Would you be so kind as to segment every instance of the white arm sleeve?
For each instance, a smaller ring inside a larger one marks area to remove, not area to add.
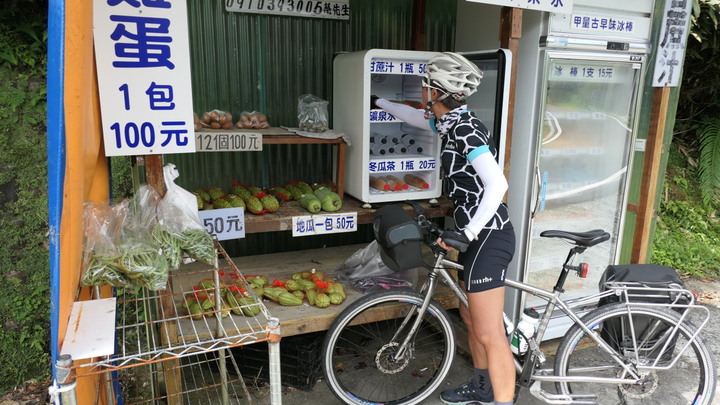
[[[397,118],[407,123],[412,126],[428,131],[432,130],[430,126],[429,120],[424,117],[424,112],[407,105],[398,103],[391,102],[385,99],[377,99],[375,103],[377,106],[382,108]]]
[[[479,155],[472,160],[471,164],[480,177],[484,186],[484,192],[477,211],[463,231],[470,240],[476,239],[478,234],[494,215],[502,202],[503,197],[508,188],[508,183],[500,167],[493,157],[491,153],[487,152]]]

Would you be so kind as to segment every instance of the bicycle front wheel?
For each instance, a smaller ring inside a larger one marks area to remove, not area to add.
[[[436,301],[431,301],[427,311],[419,313],[424,297],[415,291],[407,290],[389,290],[364,296],[346,308],[336,319],[326,335],[323,347],[323,370],[329,389],[345,404],[416,404],[429,396],[442,382],[449,370],[455,350],[454,331],[446,311]],[[423,318],[418,329],[412,335],[405,351],[398,354],[399,347],[408,336],[417,316]]]
[[[616,361],[577,325],[572,326],[558,348],[554,372],[560,376],[615,378],[627,379],[629,383],[567,382],[557,382],[556,387],[559,394],[594,394],[598,404],[676,404],[711,405],[715,390],[716,371],[712,355],[699,335],[693,338],[697,329],[688,322],[681,322],[678,313],[667,308],[616,304],[598,308],[583,318],[583,323],[609,345],[613,353],[621,359],[622,366]]]

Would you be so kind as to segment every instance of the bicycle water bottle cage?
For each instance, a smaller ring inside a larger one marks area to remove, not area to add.
[[[424,264],[421,246],[423,239],[423,233],[416,221],[399,205],[388,205],[377,210],[374,215],[373,224],[373,230],[380,249],[380,255],[383,262],[392,270],[399,271],[420,267]]]
[[[543,231],[540,235],[541,237],[554,238],[561,238],[566,241],[571,242],[575,245],[587,248],[598,244],[610,239],[610,234],[601,229],[596,229],[585,232],[573,232],[558,230],[549,230]]]

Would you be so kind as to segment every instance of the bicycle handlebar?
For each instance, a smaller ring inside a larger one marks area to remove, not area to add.
[[[470,244],[469,240],[464,233],[450,230],[445,230],[433,223],[424,216],[424,208],[414,201],[407,200],[406,203],[412,206],[417,216],[416,220],[419,226],[433,236],[441,238],[446,245],[455,249],[461,252],[465,252]],[[431,244],[435,244],[434,240]]]

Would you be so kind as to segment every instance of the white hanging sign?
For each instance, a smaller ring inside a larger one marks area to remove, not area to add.
[[[235,12],[282,15],[300,17],[308,17],[332,19],[349,20],[350,14],[350,9],[349,0],[318,1],[316,0],[225,0],[225,10]]]
[[[573,0],[465,0],[472,2],[490,4],[495,5],[529,9],[533,10],[544,11],[567,14],[571,13],[573,9]]]
[[[346,212],[334,214],[318,214],[307,216],[292,216],[292,233],[293,237],[336,233],[353,232],[357,231],[357,212]]]
[[[218,240],[225,240],[245,238],[245,229],[244,212],[243,208],[223,208],[221,209],[205,210],[197,212],[202,224],[208,233],[217,237]]]
[[[186,2],[163,0],[106,0],[93,2],[93,29],[100,98],[103,136],[106,156],[122,156],[195,152],[189,49]]]
[[[683,63],[689,30],[689,25],[693,0],[666,0],[663,16],[663,20],[661,24],[662,30],[657,47],[655,64],[652,83],[653,87],[674,87],[678,86]]]

